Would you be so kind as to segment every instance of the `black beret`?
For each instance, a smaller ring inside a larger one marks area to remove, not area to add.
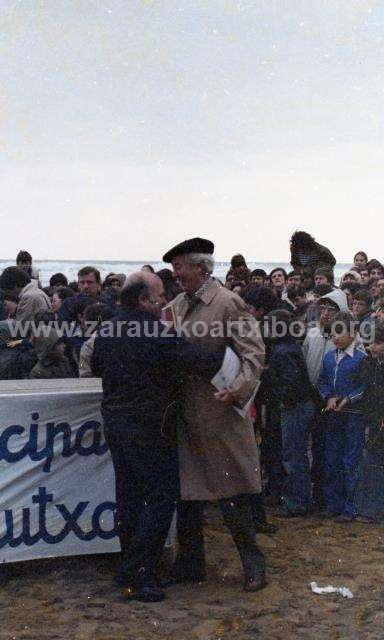
[[[206,254],[213,255],[214,251],[214,245],[211,241],[202,238],[196,237],[182,242],[177,245],[164,254],[163,258],[163,262],[167,263],[171,263],[176,256],[192,253],[202,253]]]

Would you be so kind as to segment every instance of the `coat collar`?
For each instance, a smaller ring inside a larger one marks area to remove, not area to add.
[[[217,294],[218,290],[221,286],[216,278],[211,278],[210,282],[206,285],[201,296],[197,291],[195,295],[205,304],[208,305]],[[184,302],[188,302],[187,296],[184,294]]]
[[[355,342],[352,342],[347,348],[343,350],[337,349],[337,353],[339,354],[343,353],[353,358],[355,350]]]
[[[24,294],[29,292],[32,290],[38,290],[38,282],[35,280],[31,280],[20,292],[20,296],[24,295]]]
[[[208,305],[213,299],[217,294],[222,285],[221,286],[217,279],[213,278],[209,286],[202,295],[201,299],[204,303]]]

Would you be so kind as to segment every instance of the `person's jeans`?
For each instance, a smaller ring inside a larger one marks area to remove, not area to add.
[[[311,437],[312,443],[311,447],[312,457],[311,475],[312,485],[312,500],[313,504],[321,507],[325,506],[324,493],[325,467],[325,440],[326,414],[317,409],[313,418],[311,421]]]
[[[355,502],[355,496],[360,475],[359,471],[365,440],[363,416],[358,414],[330,412],[327,419],[325,446],[325,481],[324,492],[327,509],[334,514],[343,513],[355,517],[357,513]]]
[[[293,408],[282,407],[281,413],[282,435],[282,446],[283,464],[287,475],[285,481],[283,493],[284,500],[287,507],[291,512],[306,511],[310,508],[311,502],[311,489],[310,468],[308,456],[308,445],[310,429],[310,424],[314,414],[314,404],[310,401],[297,403]]]

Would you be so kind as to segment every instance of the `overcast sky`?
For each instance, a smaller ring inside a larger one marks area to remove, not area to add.
[[[333,251],[340,261],[349,261],[356,250],[365,248],[371,256],[384,257],[383,237],[384,165],[384,2],[374,0],[1,0],[0,9],[0,258],[13,257],[20,248],[29,249],[36,259],[158,259],[171,245],[196,234],[214,240],[218,259],[227,259],[238,251],[257,261],[287,260],[289,237],[295,229],[305,229]]]

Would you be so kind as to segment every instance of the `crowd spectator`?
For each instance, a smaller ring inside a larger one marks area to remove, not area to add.
[[[355,519],[357,515],[355,498],[359,477],[359,471],[364,445],[364,422],[362,414],[357,405],[363,398],[365,388],[362,378],[362,362],[367,355],[356,346],[356,331],[354,322],[349,312],[340,312],[333,318],[332,337],[335,348],[325,355],[317,387],[326,405],[324,410],[327,414],[325,436],[325,475],[324,494],[328,517],[335,517],[340,522],[347,523]]]
[[[308,445],[311,421],[314,411],[309,380],[301,348],[297,342],[290,333],[291,314],[284,310],[274,310],[268,316],[271,323],[275,319],[279,324],[279,331],[281,337],[274,336],[272,350],[269,359],[269,374],[273,392],[280,405],[282,436],[282,458],[286,476],[283,488],[283,497],[284,503],[279,514],[287,517],[304,515],[310,511],[311,502],[310,466],[308,456]]]
[[[56,274],[52,275],[49,281],[49,286],[54,289],[61,287],[68,287],[68,280],[66,276],[62,273],[54,273]]]
[[[363,251],[360,251],[355,254],[353,261],[354,263],[354,269],[358,271],[361,274],[362,271],[366,270],[368,262],[368,258],[367,254]]]
[[[292,268],[313,277],[315,270],[319,267],[327,266],[332,269],[336,265],[336,260],[330,250],[316,242],[312,236],[306,232],[302,231],[296,231],[292,236],[290,241],[291,261]]]
[[[43,310],[51,309],[51,302],[49,298],[38,286],[38,282],[30,277],[27,272],[17,267],[7,267],[0,276],[0,288],[4,291],[17,296],[18,302],[15,316],[17,320],[22,322],[31,320],[38,311]]]
[[[38,269],[34,266],[31,254],[28,251],[22,250],[17,254],[16,261],[16,266],[20,269],[24,271],[30,278],[39,282],[39,273]]]
[[[30,371],[29,378],[34,379],[61,379],[75,377],[69,362],[65,355],[65,346],[63,338],[60,337],[53,327],[46,327],[50,330],[44,335],[39,336],[34,339],[34,345],[37,353],[38,361]]]

